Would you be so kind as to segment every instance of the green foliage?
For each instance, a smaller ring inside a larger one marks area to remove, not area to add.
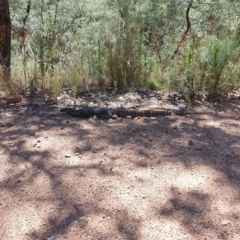
[[[113,87],[115,81],[117,82],[117,86],[121,89],[125,89],[131,86],[131,84],[138,85],[145,84],[150,72],[150,65],[147,60],[148,54],[146,47],[144,45],[144,37],[140,30],[140,26],[138,25],[137,21],[139,17],[137,9],[134,4],[131,5],[132,1],[128,0],[125,0],[117,5],[117,10],[118,12],[116,18],[116,30],[112,34],[111,39],[105,41],[106,53],[106,75],[110,82]]]
[[[75,97],[76,97],[77,93],[78,90],[76,85],[74,85],[73,87],[72,85],[71,91],[71,95]]]
[[[198,85],[197,82],[197,78],[198,68],[196,59],[197,57],[197,53],[195,49],[195,46],[194,37],[192,38],[193,40],[192,41],[189,45],[186,50],[185,57],[182,59],[185,60],[184,66],[183,79],[183,84],[182,91],[186,97],[189,102],[193,101],[195,97]]]
[[[38,52],[39,66],[41,72],[41,76],[44,77],[45,71],[44,55],[45,51],[44,52],[45,47],[44,40],[43,36],[40,34],[38,34],[37,37],[37,44],[38,48],[37,50]]]
[[[67,85],[73,89],[90,88],[97,85],[110,85],[116,89],[127,89],[133,84],[137,86],[145,85],[152,89],[176,90],[182,92],[189,101],[193,100],[199,91],[207,89],[213,97],[239,86],[239,48],[240,30],[239,16],[240,2],[223,0],[211,1],[193,0],[190,13],[191,33],[182,43],[176,56],[172,59],[173,53],[186,27],[186,11],[189,1],[146,0],[148,1],[132,0],[113,1],[109,0],[71,1],[31,1],[31,8],[26,25],[22,28],[26,12],[27,0],[10,0],[13,27],[12,62],[12,75],[16,83],[24,85],[29,84],[33,87],[49,88],[58,90]]]
[[[157,82],[158,81],[150,80],[147,82],[147,87],[152,90],[158,90],[160,88]]]
[[[236,83],[235,79],[234,72],[237,73],[232,66],[231,60],[235,59],[234,58],[234,52],[239,51],[234,39],[230,39],[226,38],[222,40],[213,36],[206,38],[206,45],[202,52],[200,58],[201,56],[200,62],[205,66],[205,78],[203,83],[205,87],[209,92],[212,97],[215,97],[223,92],[231,89],[235,85],[234,82]]]
[[[115,81],[113,82],[114,86],[114,90],[117,90],[117,81]]]
[[[180,75],[178,74],[180,70],[178,62],[173,60],[172,62],[171,60],[168,66],[165,70],[164,78],[166,79],[166,83],[167,87],[170,91],[177,90],[179,90],[181,85],[180,84],[181,82]]]

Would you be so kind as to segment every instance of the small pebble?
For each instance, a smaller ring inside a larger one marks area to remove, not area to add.
[[[209,228],[210,227],[209,223],[205,222],[204,225],[205,228]]]
[[[112,119],[116,119],[114,120],[118,119],[118,115],[114,114],[113,116],[112,114]]]
[[[221,225],[226,226],[231,225],[231,222],[228,220],[223,220],[221,223]]]

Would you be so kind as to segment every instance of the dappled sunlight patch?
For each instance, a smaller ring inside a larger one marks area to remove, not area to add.
[[[64,154],[62,155],[64,156],[60,156],[54,159],[55,166],[60,166],[64,168],[65,167],[78,167],[82,165],[85,161],[85,159],[80,158],[73,153],[66,153]]]
[[[102,213],[98,214],[94,214],[88,215],[88,217],[86,219],[88,223],[88,227],[89,227],[95,231],[100,235],[105,235],[109,233],[109,234],[114,232],[115,231],[114,220],[115,219],[108,215],[103,214],[105,213]]]
[[[106,203],[109,202],[117,208],[125,207],[133,214],[140,216],[144,216],[151,208],[152,204],[163,203],[167,198],[171,196],[170,188],[173,183],[169,178],[166,182],[164,170],[161,170],[160,167],[155,169],[148,168],[144,169],[137,169],[129,171],[124,174],[125,176],[119,179],[114,179],[114,186],[113,183],[109,186],[109,190],[111,193],[109,197],[102,202]],[[172,164],[166,163],[166,165],[170,165],[169,169]]]
[[[239,196],[238,190],[236,191],[230,186],[225,186],[221,188],[218,188],[218,190],[213,191],[213,201],[212,203],[213,207],[219,214],[224,215],[231,215],[235,214],[239,216],[240,219],[240,201],[237,201],[238,198],[239,200],[238,194]]]
[[[177,187],[179,192],[188,192],[194,190],[196,190],[206,194],[211,192],[212,197],[209,199],[212,207],[216,209],[220,214],[227,214],[234,211],[232,210],[240,205],[238,202],[234,201],[232,202],[233,199],[237,199],[238,194],[238,189],[228,183],[230,182],[226,180],[226,175],[218,171],[211,167],[205,166],[198,166],[197,168],[190,171],[185,170],[181,175],[177,177],[174,186]]]
[[[212,120],[204,124],[211,127],[220,128],[221,124],[220,121]]]
[[[216,177],[217,178],[222,175],[219,173],[211,167],[205,166],[198,166],[194,169],[190,170],[185,169],[176,179],[174,186],[178,187],[179,189],[187,191],[193,189],[198,189],[205,188],[208,184],[210,187]]]
[[[11,165],[7,159],[7,157],[5,157],[1,159],[1,163],[0,174],[0,182],[2,182],[7,179],[9,178],[9,174],[8,170],[11,166]]]
[[[231,136],[238,136],[240,131],[239,128],[239,124],[238,120],[231,118],[225,118],[220,120],[212,119],[205,123],[204,124],[202,127],[207,126],[211,128],[209,130],[213,129],[217,129],[223,133],[228,134],[228,135],[231,134]]]
[[[194,119],[191,117],[186,117],[188,118],[184,118],[184,123],[182,118],[178,118],[174,120],[176,121],[174,121],[169,124],[169,128],[175,130],[182,130],[183,125],[187,125],[186,124],[189,126],[194,125]]]
[[[185,229],[183,228],[182,227],[178,220],[179,219],[147,219],[143,222],[141,232],[141,240],[149,239],[154,240],[167,239],[165,240],[182,239],[192,239],[190,234],[186,233]]]
[[[153,173],[152,169],[148,168],[144,169],[136,169],[132,171],[130,171],[126,173],[125,174],[126,177],[130,180],[136,181],[144,183],[146,181],[148,181],[152,179],[153,177]]]
[[[39,229],[45,222],[45,221],[48,217],[49,213],[45,211],[39,211],[39,207],[40,206],[36,207],[31,202],[27,203],[25,201],[24,205],[19,204],[14,207],[12,205],[9,210],[5,211],[3,215],[2,216],[4,222],[8,222],[7,223],[8,226],[5,225],[5,233],[2,237],[4,238],[2,239],[16,239],[21,240],[28,239],[27,235],[30,235],[32,231]],[[47,203],[51,205],[53,203]],[[47,206],[44,207],[48,208]],[[41,209],[44,210],[44,208]],[[11,228],[8,227],[11,226]]]

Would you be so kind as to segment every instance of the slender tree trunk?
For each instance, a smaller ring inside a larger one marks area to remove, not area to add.
[[[10,86],[10,78],[11,78],[10,74],[10,70],[11,50],[11,25],[9,8],[9,4],[8,0],[0,0],[0,66],[2,69],[2,77],[7,86]]]
[[[186,16],[187,28],[183,34],[179,42],[178,43],[176,48],[173,54],[172,58],[173,60],[175,56],[178,52],[180,47],[185,40],[186,42],[188,32],[191,30],[191,23],[189,17],[189,13],[192,6],[192,0],[190,0],[190,1],[187,8],[186,12]]]

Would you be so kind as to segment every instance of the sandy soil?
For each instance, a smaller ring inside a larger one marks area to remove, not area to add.
[[[10,107],[0,112],[0,234],[2,240],[34,240],[38,239],[55,240],[69,239],[96,240],[155,240],[212,239],[240,240],[240,105],[235,103],[213,105],[213,113],[190,116],[173,116],[158,118],[117,119],[117,120],[80,119],[58,113],[58,109],[48,110],[31,110],[23,107],[16,108]]]

